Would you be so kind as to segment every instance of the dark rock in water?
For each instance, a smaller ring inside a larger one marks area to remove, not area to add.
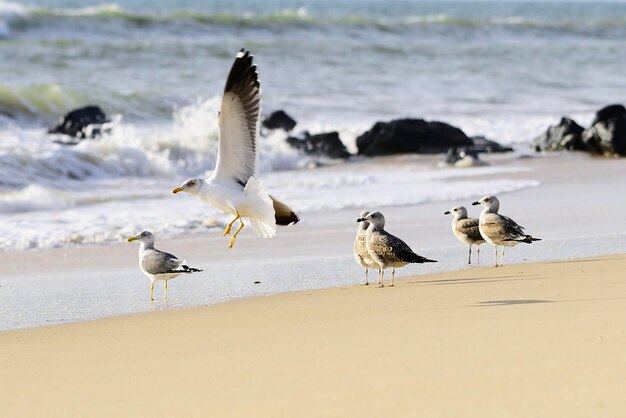
[[[461,150],[464,151],[466,155],[471,155],[477,158],[479,153],[497,153],[512,152],[513,148],[506,146],[504,146],[495,141],[486,138],[481,136],[470,137],[474,144]]]
[[[285,112],[283,110],[279,110],[272,113],[262,121],[262,127],[269,129],[282,129],[289,133],[292,129],[296,126],[297,122]]]
[[[451,147],[453,148],[449,148],[444,159],[444,162],[449,165],[452,165],[462,158],[459,151],[457,147]]]
[[[378,122],[368,131],[358,137],[356,141],[359,155],[374,156],[410,153],[423,153],[427,154],[438,153],[444,153],[453,147],[473,146],[472,140],[460,129],[442,122],[433,121],[429,122],[421,119],[399,119],[388,122]]]
[[[68,113],[60,120],[58,125],[48,131],[48,133],[63,134],[79,138],[95,138],[101,134],[102,125],[110,121],[100,107],[92,105],[73,110]]]
[[[592,122],[591,121],[591,126],[592,126],[599,122],[604,121],[608,119],[619,118],[623,118],[626,113],[626,110],[624,106],[620,104],[612,104],[614,105],[609,105],[597,111]]]
[[[573,120],[564,116],[557,125],[550,126],[545,133],[541,135],[534,140],[534,146],[537,151],[551,151],[574,150],[588,150],[582,139],[582,134],[584,129]]]
[[[621,105],[610,105],[598,111],[595,116],[591,126],[584,130],[582,134],[582,141],[590,152],[603,155],[615,155],[626,156],[626,108]]]
[[[345,159],[351,156],[351,155],[340,139],[338,132],[333,132],[311,135],[306,132],[303,138],[289,137],[287,138],[287,142],[293,147],[306,154],[337,159],[338,158]]]

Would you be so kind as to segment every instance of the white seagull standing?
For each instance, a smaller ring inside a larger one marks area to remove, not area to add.
[[[494,247],[495,259],[495,267],[502,266],[505,247],[512,247],[521,242],[530,243],[537,241],[541,241],[541,239],[533,237],[524,233],[523,228],[510,218],[499,214],[499,200],[494,196],[486,196],[471,204],[484,206],[479,219],[479,231],[483,238]],[[497,247],[502,245],[502,250],[500,258],[500,263],[498,263],[498,254]]]
[[[232,225],[237,221],[241,223],[229,242],[229,249],[233,246],[237,236],[244,226],[242,218],[248,218],[253,229],[257,236],[267,238],[275,236],[277,225],[288,225],[297,223],[300,219],[288,206],[276,200],[266,192],[257,177],[258,150],[256,144],[261,101],[260,86],[256,69],[250,52],[242,49],[237,55],[227,79],[218,117],[219,133],[219,142],[216,168],[209,179],[192,178],[187,180],[179,187],[173,189],[173,193],[187,192],[204,202],[224,212],[235,216],[223,232],[225,236],[230,234]]]
[[[184,261],[171,254],[157,250],[154,246],[155,239],[153,234],[148,231],[144,231],[132,237],[128,238],[127,242],[140,241],[139,256],[139,266],[144,275],[149,278],[151,282],[150,291],[150,300],[153,301],[154,282],[160,280],[164,280],[164,300],[167,300],[168,281],[177,277],[182,274],[201,272],[203,270],[192,268],[184,264]]]
[[[437,262],[434,260],[428,259],[415,253],[404,241],[384,230],[385,222],[384,216],[379,212],[374,212],[367,215],[368,216],[358,218],[356,222],[370,222],[366,232],[366,247],[369,254],[372,259],[379,267],[379,287],[384,287],[384,270],[388,268],[392,268],[392,275],[391,286],[394,286],[395,273],[395,269],[403,267],[410,263],[414,263]]]
[[[353,248],[353,252],[356,262],[365,269],[365,285],[369,285],[368,276],[368,268],[376,269],[380,269],[379,265],[373,260],[368,251],[366,245],[366,231],[370,223],[364,220],[359,223]],[[359,216],[359,219],[364,219],[369,213],[369,211],[362,211]]]
[[[480,265],[480,245],[486,242],[480,233],[479,226],[479,219],[472,218],[468,218],[467,209],[463,206],[457,206],[445,212],[446,215],[451,214],[453,215],[452,225],[452,230],[455,236],[462,242],[468,244],[469,248],[468,260],[468,264],[471,264],[471,259],[472,245],[477,245],[477,261]]]

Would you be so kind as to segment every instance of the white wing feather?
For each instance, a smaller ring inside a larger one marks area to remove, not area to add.
[[[258,154],[256,144],[256,140],[260,110],[261,95],[257,72],[250,53],[242,50],[235,60],[228,77],[218,117],[219,133],[219,142],[217,163],[213,178],[221,183],[237,185],[242,188],[246,185],[249,178],[257,175],[257,166]]]

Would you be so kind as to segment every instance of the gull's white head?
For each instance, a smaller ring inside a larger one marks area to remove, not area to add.
[[[468,217],[467,213],[467,209],[463,206],[457,206],[445,212],[446,215],[451,214],[453,215],[454,219],[464,219]]]
[[[127,242],[139,241],[143,243],[145,245],[153,245],[154,243],[154,235],[149,231],[143,231],[132,237],[128,238]]]
[[[499,203],[498,199],[494,196],[484,196],[484,197],[477,201],[472,203],[472,205],[481,205],[490,212],[492,212],[497,213],[499,209]]]
[[[357,220],[357,222],[368,222],[375,227],[384,228],[385,223],[385,219],[382,213],[378,212],[372,212],[374,213],[370,213],[366,216]]]
[[[175,194],[179,192],[187,192],[193,194],[197,194],[201,188],[204,183],[204,180],[197,178],[192,178],[184,181],[180,186],[173,189],[171,193]]]

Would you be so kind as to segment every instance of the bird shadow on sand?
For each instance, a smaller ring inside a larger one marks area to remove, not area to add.
[[[626,299],[626,296],[619,296],[621,297],[597,298],[582,299],[560,300],[552,300],[530,299],[511,299],[499,300],[483,301],[467,307],[474,307],[478,308],[491,307],[532,304],[555,303],[587,302],[605,301],[616,300],[621,300]]]
[[[525,275],[514,275],[490,277],[476,277],[453,279],[422,280],[409,281],[406,283],[413,284],[440,285],[469,284],[480,283],[496,282],[516,280],[535,280],[540,279],[545,279],[536,274],[527,274]]]
[[[527,304],[548,303],[553,303],[558,301],[545,300],[523,299],[517,300],[511,299],[513,300],[499,300],[487,301],[479,302],[475,307],[494,306],[519,305]]]

